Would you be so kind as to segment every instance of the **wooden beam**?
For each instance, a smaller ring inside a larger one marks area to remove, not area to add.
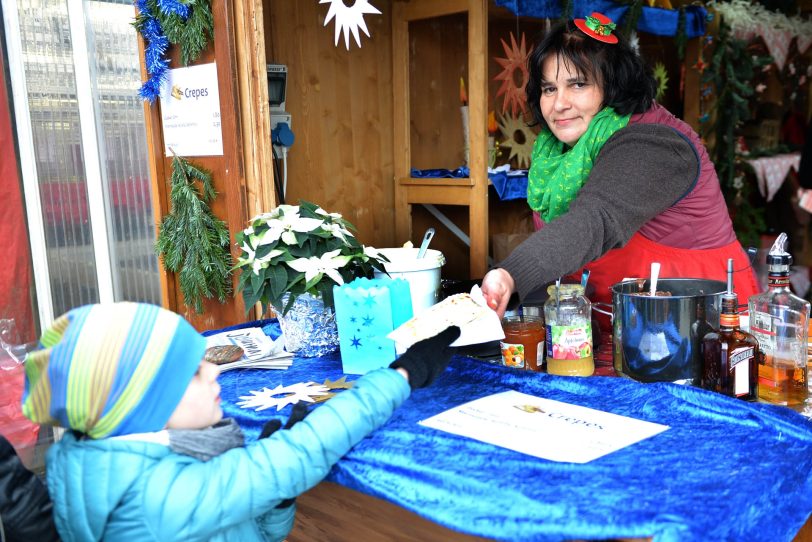
[[[408,19],[405,12],[407,4],[396,2],[393,6],[392,27],[393,85],[393,144],[394,180],[410,177],[411,159],[410,116]],[[395,238],[400,242],[411,239],[411,206],[406,198],[406,190],[399,182],[394,182],[394,214]]]
[[[397,3],[392,6],[399,15],[399,19],[407,22],[465,12],[469,9],[469,0],[432,0],[430,1],[415,1],[404,3]]]
[[[487,270],[489,240],[488,235],[488,169],[487,114],[488,90],[487,68],[488,54],[487,47],[488,25],[488,0],[469,0],[468,17],[469,132],[470,156],[469,161],[470,175],[473,182],[469,203],[470,266],[470,276],[475,279],[483,277]]]
[[[242,129],[243,139],[243,160],[245,164],[245,198],[246,218],[271,210],[277,203],[274,188],[273,157],[271,137],[269,104],[267,80],[262,0],[233,0],[235,27],[237,78],[239,97],[239,106],[243,119]]]

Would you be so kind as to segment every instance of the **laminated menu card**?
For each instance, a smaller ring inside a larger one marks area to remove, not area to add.
[[[471,401],[419,422],[421,425],[462,436],[540,458],[559,462],[586,463],[665,431],[669,426],[645,421],[558,401],[546,399],[514,391],[506,391]]]

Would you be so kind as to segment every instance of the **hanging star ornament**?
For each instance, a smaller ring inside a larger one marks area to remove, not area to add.
[[[510,36],[511,44],[510,48],[504,40],[500,39],[507,58],[498,58],[494,59],[504,70],[494,77],[494,81],[503,81],[496,95],[498,97],[504,95],[502,109],[504,115],[510,107],[512,117],[516,117],[519,112],[525,112],[526,98],[525,89],[529,76],[527,68],[527,61],[529,54],[526,44],[525,33],[521,35],[520,45],[517,44],[515,37],[511,31]],[[521,83],[517,86],[515,73],[518,72]]]
[[[516,156],[518,168],[523,169],[529,168],[531,160],[531,155],[536,136],[521,118],[510,116],[504,116],[500,115],[498,124],[499,128],[505,139],[499,145],[510,149],[510,153],[508,158],[508,162]]]
[[[347,6],[343,0],[319,0],[320,4],[330,4],[324,24],[325,27],[335,17],[335,38],[334,43],[336,47],[338,46],[339,36],[342,32],[344,35],[345,47],[349,50],[350,32],[359,48],[361,47],[360,37],[358,30],[361,29],[367,37],[371,37],[363,17],[366,14],[382,14],[379,10],[370,4],[368,0],[356,0],[351,6]]]

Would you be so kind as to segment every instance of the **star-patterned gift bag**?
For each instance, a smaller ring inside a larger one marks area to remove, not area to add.
[[[372,279],[360,278],[342,286],[334,286],[335,310],[343,370],[347,374],[363,374],[374,369],[387,366],[396,358],[395,342],[385,336],[412,317],[412,310],[409,283],[402,279],[378,278]]]

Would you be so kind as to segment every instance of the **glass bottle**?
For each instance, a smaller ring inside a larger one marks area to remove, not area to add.
[[[594,366],[591,321],[591,303],[584,295],[584,287],[578,284],[564,284],[562,285],[550,285],[547,290],[549,296],[544,306],[544,311],[546,326],[547,364],[547,372],[551,374],[570,376],[588,376],[594,373]]]
[[[760,344],[758,392],[759,399],[770,403],[784,405],[802,405],[807,397],[807,345],[810,304],[790,291],[789,273],[792,257],[783,249],[787,234],[781,233],[767,256],[768,272],[768,291],[749,298],[750,330]]]
[[[722,295],[722,310],[720,316],[720,331],[706,334],[702,340],[702,348],[704,365],[701,380],[701,388],[749,401],[756,401],[758,397],[758,354],[759,342],[750,334],[744,332],[739,328],[738,299],[733,290],[733,259],[728,259],[728,291]]]

